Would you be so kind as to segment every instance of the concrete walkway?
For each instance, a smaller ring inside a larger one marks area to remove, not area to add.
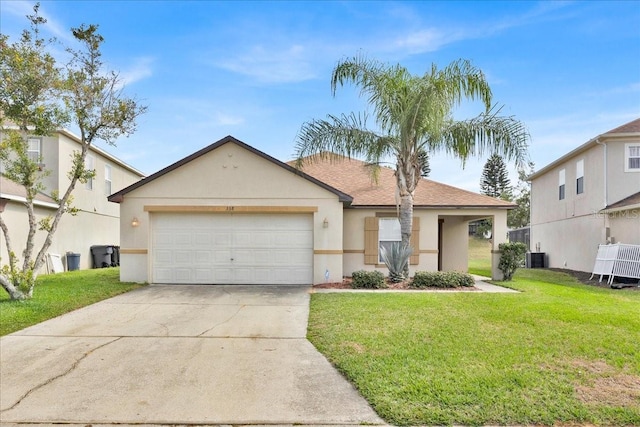
[[[0,422],[8,426],[21,423],[48,425],[56,424],[109,425],[146,424],[321,425],[383,424],[381,420],[357,392],[305,338],[309,306],[309,287],[251,286],[163,286],[153,285],[110,299],[0,338]]]

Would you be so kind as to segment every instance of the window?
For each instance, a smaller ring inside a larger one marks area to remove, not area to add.
[[[584,162],[585,161],[581,160],[576,163],[576,194],[582,194],[584,191]]]
[[[398,219],[394,217],[388,217],[386,213],[380,216],[364,218],[364,265],[378,265],[382,263],[379,255],[381,245],[390,245],[390,242],[401,241],[400,227]],[[418,265],[420,262],[420,217],[414,214],[410,244],[413,250],[410,260],[410,265]]]
[[[112,191],[111,190],[112,183],[111,178],[111,166],[109,165],[105,165],[105,191],[107,195],[111,195]]]
[[[561,169],[559,173],[559,200],[564,200],[565,198],[565,169]]]
[[[27,152],[28,156],[33,162],[40,163],[41,161],[41,138],[36,138],[30,137],[27,141]]]
[[[379,263],[383,263],[381,252],[380,248],[384,247],[390,249],[392,243],[397,242],[401,242],[401,232],[399,220],[396,218],[379,218],[379,230],[378,234],[379,238],[378,247],[378,259]]]
[[[95,159],[92,155],[87,155],[85,163],[85,168],[88,170],[94,171],[95,173]],[[89,191],[93,189],[93,178],[89,178],[86,183],[86,187]]]
[[[625,172],[640,172],[640,144],[636,143],[630,143],[625,145]]]

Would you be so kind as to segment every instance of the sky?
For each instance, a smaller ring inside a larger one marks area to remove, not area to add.
[[[468,59],[486,74],[496,104],[501,105],[503,114],[512,115],[524,123],[530,135],[529,155],[537,170],[602,133],[640,117],[640,1],[460,1],[309,1],[233,1],[42,1],[40,12],[48,20],[43,34],[56,37],[62,44],[74,46],[69,28],[96,23],[105,41],[102,51],[107,69],[117,71],[125,84],[123,92],[148,106],[148,112],[139,118],[137,131],[128,138],[120,138],[115,145],[96,144],[144,173],[149,175],[224,137],[230,135],[284,162],[293,158],[297,135],[303,123],[329,115],[367,111],[367,100],[359,96],[358,88],[350,85],[339,88],[333,97],[330,88],[330,75],[337,62],[360,54],[390,64],[400,64],[418,76],[435,66],[441,68],[458,59]],[[441,153],[431,153],[431,179],[477,192],[486,156],[469,160],[463,169],[460,161]],[[15,40],[28,24],[25,16],[31,12],[34,2],[0,0],[0,31]],[[481,111],[477,103],[464,103],[453,112],[457,119],[471,118]],[[515,166],[508,164],[513,184],[517,179]]]

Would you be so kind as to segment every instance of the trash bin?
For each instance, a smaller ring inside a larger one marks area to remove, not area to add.
[[[108,245],[95,245],[90,248],[92,256],[93,262],[93,268],[99,268],[110,267],[112,262],[111,258],[113,251],[113,247]]]
[[[68,271],[72,271],[79,270],[80,262],[80,255],[79,253],[67,252],[66,255],[67,269]]]
[[[111,266],[119,266],[120,264],[120,247],[118,246],[112,246],[113,252],[111,256]]]

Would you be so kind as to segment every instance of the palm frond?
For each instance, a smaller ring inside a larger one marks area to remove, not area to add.
[[[469,120],[451,122],[443,134],[442,139],[433,144],[461,158],[463,162],[472,155],[481,156],[497,153],[514,162],[516,167],[520,167],[528,162],[528,147],[529,135],[523,123],[511,116],[499,116],[500,109],[494,107],[489,111]]]
[[[302,166],[304,161],[312,161],[318,157],[322,159],[331,153],[339,154],[350,158],[355,157],[364,157],[371,163],[378,163],[380,159],[389,153],[391,139],[367,129],[366,124],[366,116],[353,114],[338,116],[329,115],[327,120],[315,120],[304,123],[298,134],[295,149],[295,154],[298,166]]]

